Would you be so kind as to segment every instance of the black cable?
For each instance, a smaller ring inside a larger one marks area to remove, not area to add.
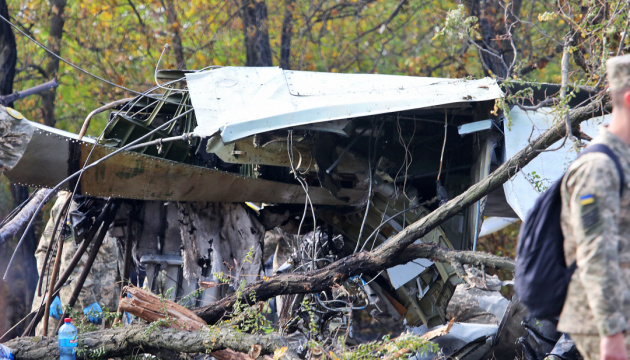
[[[4,21],[32,42],[59,60],[76,69],[102,82],[129,92],[138,95],[160,100],[160,99],[125,87],[117,84],[91,73],[61,57],[36,40],[31,37],[18,27],[12,23],[7,19],[0,14],[0,19]],[[178,103],[166,100],[162,101],[178,105],[181,105]],[[191,107],[191,105],[180,104],[187,107]]]

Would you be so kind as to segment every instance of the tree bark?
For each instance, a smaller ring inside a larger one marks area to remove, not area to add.
[[[560,123],[547,131],[531,142],[529,147],[524,149],[503,164],[487,177],[420,220],[407,227],[376,250],[357,253],[341,259],[319,270],[307,273],[278,275],[247,286],[242,292],[241,301],[247,301],[254,292],[257,300],[265,300],[278,295],[302,293],[309,293],[326,290],[340,284],[350,277],[362,273],[376,272],[397,265],[406,263],[417,258],[428,258],[451,263],[455,265],[465,263],[514,271],[514,264],[512,260],[478,252],[449,250],[428,244],[410,245],[448,219],[474,203],[501,185],[544,150],[566,135],[565,123]],[[235,295],[231,295],[195,311],[207,323],[215,323],[231,309],[236,299]],[[611,109],[609,101],[595,101],[587,106],[575,109],[570,112],[571,123],[575,126],[581,122]]]
[[[66,4],[66,0],[50,0],[50,18],[49,41],[48,48],[53,52],[58,55],[60,54],[64,22],[65,24],[64,12]],[[45,125],[53,127],[56,123],[55,112],[56,87],[46,91],[41,94],[42,100],[42,114]],[[45,67],[45,71],[49,79],[55,78],[59,69],[59,60],[55,57],[49,54],[49,59]]]
[[[469,15],[477,17],[479,21],[479,29],[481,33],[482,40],[470,40],[477,45],[479,57],[487,74],[491,73],[500,78],[504,79],[508,77],[511,70],[510,66],[516,55],[512,39],[522,5],[522,0],[507,1],[499,0],[484,1],[476,0],[467,0],[465,2]]]
[[[219,356],[226,354],[221,349],[229,349],[247,354],[254,345],[261,345],[261,354],[272,354],[275,350],[289,345],[287,341],[278,335],[255,335],[242,332],[229,327],[207,328],[192,332],[167,328],[151,328],[147,326],[138,325],[78,334],[78,340],[79,358],[89,356],[103,358],[120,357],[142,353],[149,353],[162,358],[179,358],[178,353],[203,353],[207,351],[218,352]],[[59,359],[58,341],[57,337],[21,337],[3,344],[14,350],[16,360],[23,359],[35,359],[50,360]],[[283,358],[297,359],[294,353],[289,349]]]
[[[4,244],[8,240],[15,236],[24,228],[31,217],[35,215],[34,212],[41,201],[49,194],[50,190],[48,189],[39,189],[25,206],[12,217],[5,225],[0,228],[0,245]]]
[[[13,83],[15,75],[15,70],[17,59],[17,50],[15,38],[13,31],[10,25],[5,22],[1,22],[0,27],[0,95],[7,95],[13,93]],[[9,20],[10,18],[7,4],[5,0],[0,0],[0,15]],[[12,103],[7,106],[13,107]]]
[[[495,256],[487,253],[467,251],[459,251],[428,244],[415,244],[410,246],[401,254],[395,257],[383,256],[375,251],[369,252],[362,252],[346,257],[320,270],[304,273],[291,273],[274,276],[265,280],[260,280],[246,287],[242,292],[241,301],[248,301],[255,294],[256,301],[263,301],[279,295],[298,294],[304,294],[327,290],[334,286],[339,285],[352,276],[364,273],[374,273],[393,266],[403,264],[418,258],[428,258],[437,261],[459,264],[483,265],[489,267],[510,271],[514,271],[514,261],[508,258]],[[229,311],[236,300],[236,295],[231,295],[202,308],[195,310],[196,314],[208,323],[215,323]]]
[[[34,253],[37,243],[35,234],[32,230],[28,233],[25,245],[18,255],[21,259],[20,264],[20,273],[14,275],[10,282],[5,285],[0,291],[6,291],[5,301],[3,311],[6,319],[10,319],[10,323],[16,323],[21,318],[28,313],[33,296],[35,285],[37,281]],[[17,51],[16,42],[12,27],[3,20],[0,24],[0,95],[8,95],[13,93],[13,83],[15,76],[17,57]],[[12,128],[7,128],[0,130],[4,136],[2,146],[11,152],[23,146],[14,131],[19,131],[19,126]],[[14,204],[19,205],[28,198],[28,187],[11,183],[10,187]],[[1,232],[0,237],[0,246],[22,229],[22,224],[11,221],[3,229],[11,228],[10,232]],[[5,19],[10,19],[8,7],[5,0],[0,0],[0,13]],[[0,331],[3,333],[9,328],[0,323]],[[13,107],[14,103],[8,103],[8,107]],[[4,162],[4,166],[9,165]]]
[[[246,66],[272,66],[272,60],[268,29],[268,16],[266,4],[264,0],[242,0],[239,13],[243,23],[244,40],[246,51]]]
[[[180,25],[178,20],[178,16],[176,8],[176,3],[172,1],[161,1],[162,5],[166,8],[167,21],[171,27],[171,31],[173,32],[173,49],[175,53],[177,69],[182,70],[186,70],[186,65],[182,42],[180,32]]]
[[[290,68],[290,64],[291,42],[293,34],[293,16],[296,4],[294,0],[285,0],[285,9],[284,16],[282,24],[281,43],[280,54],[280,66],[282,69],[289,70]]]

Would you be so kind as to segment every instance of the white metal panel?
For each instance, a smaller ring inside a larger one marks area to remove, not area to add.
[[[262,132],[327,121],[422,108],[460,102],[472,102],[496,99],[503,95],[494,79],[466,80],[366,74],[341,74],[310,72],[286,71],[279,68],[226,67],[186,75],[188,85],[198,124],[195,133],[206,137],[220,131],[225,142],[230,142]]]
[[[555,181],[562,176],[568,167],[578,154],[573,150],[571,141],[567,141],[561,148],[562,139],[548,148],[557,150],[544,152],[534,159],[503,185],[507,201],[522,221],[534,204],[539,194],[539,190],[545,190]],[[536,111],[524,111],[517,107],[511,110],[511,127],[506,123],[504,127],[506,158],[510,158],[528,145],[530,140],[534,139],[555,124],[555,114],[551,112],[551,108],[542,108]],[[580,127],[581,131],[592,137],[597,135],[599,125],[608,121],[608,116],[592,118],[582,123]]]
[[[480,230],[479,237],[481,237],[492,234],[499,231],[512,224],[518,221],[518,218],[500,217],[489,217],[484,219]]]
[[[412,280],[419,275],[434,263],[427,259],[420,258],[413,261],[387,269],[388,275],[390,279],[392,286],[396,289],[398,289],[408,282]],[[423,242],[419,240],[415,244],[420,244]]]

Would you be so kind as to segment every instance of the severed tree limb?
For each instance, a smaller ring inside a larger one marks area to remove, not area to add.
[[[132,298],[124,297],[119,300],[119,305],[120,311],[124,311],[141,318],[149,322],[153,322],[162,319],[167,319],[171,322],[169,326],[182,330],[198,330],[204,327],[206,323],[187,308],[167,299],[162,299],[153,293],[131,285],[123,287],[123,292],[132,295]]]
[[[430,244],[415,244],[408,247],[403,253],[396,257],[383,257],[374,251],[370,252],[361,252],[339,260],[324,268],[314,271],[303,273],[293,273],[277,275],[264,280],[260,280],[246,287],[242,292],[241,301],[248,301],[254,293],[256,300],[263,301],[279,295],[312,293],[326,290],[341,283],[352,276],[364,273],[376,272],[420,258],[426,258],[442,262],[478,265],[511,271],[514,271],[514,261],[506,257],[500,257],[486,253],[469,251],[458,251]],[[229,311],[236,300],[236,295],[231,295],[195,311],[198,316],[209,323],[215,323]]]
[[[162,358],[178,358],[177,353],[204,353],[208,351],[216,352],[219,358],[246,358],[236,356],[230,357],[230,351],[220,351],[226,349],[230,349],[237,352],[247,354],[254,345],[260,345],[261,354],[273,354],[276,349],[289,346],[288,342],[279,335],[257,335],[241,332],[228,327],[208,328],[193,332],[177,330],[170,328],[149,328],[148,326],[137,325],[78,334],[78,350],[90,350],[93,358],[98,353],[99,358],[121,357],[141,353],[149,353]],[[3,344],[14,350],[16,359],[39,359],[48,360],[59,359],[58,342],[57,337],[20,337]],[[289,349],[282,359],[297,359],[296,354]],[[83,352],[83,356],[91,355]]]
[[[311,272],[276,275],[266,280],[261,280],[246,287],[242,292],[241,301],[247,301],[254,292],[257,300],[265,300],[278,295],[302,293],[309,293],[326,290],[341,283],[352,276],[364,273],[375,272],[419,258],[426,258],[455,264],[464,263],[504,269],[513,271],[514,265],[512,260],[478,252],[448,250],[432,245],[410,245],[422,237],[451,217],[460,212],[500,186],[538,155],[566,134],[565,122],[561,122],[538,137],[525,148],[504,163],[486,178],[473,185],[469,189],[421,219],[407,227],[378,248],[369,252],[360,252],[341,259],[321,269]],[[208,323],[215,323],[231,309],[236,299],[235,295],[231,295],[195,311],[198,315]],[[585,120],[609,111],[611,107],[609,99],[603,101],[592,101],[589,105],[574,109],[569,114],[571,124],[575,126]]]
[[[46,199],[51,190],[47,189],[40,189],[12,216],[0,229],[0,245],[13,237],[24,228],[35,212],[39,203]]]

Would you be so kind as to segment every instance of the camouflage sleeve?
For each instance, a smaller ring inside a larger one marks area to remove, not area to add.
[[[60,274],[67,269],[79,246],[76,244],[73,232],[68,226],[63,227],[61,222],[60,227],[64,241],[64,246],[61,259],[60,270]],[[81,273],[85,267],[88,256],[89,248],[81,258],[72,272],[68,281],[65,283],[60,291],[60,296],[63,306],[67,305],[76,286],[77,281]],[[87,277],[81,290],[78,299],[78,303],[82,309],[96,301],[93,289],[94,279],[91,271]],[[57,214],[61,209],[66,198],[60,195],[51,212],[51,219],[56,219]],[[73,201],[70,206],[70,210],[76,209],[77,204]],[[53,232],[51,227],[50,232]]]
[[[621,282],[618,250],[619,240],[618,229],[620,198],[619,194],[620,182],[619,175],[613,161],[605,154],[587,154],[574,169],[570,169],[566,183],[569,196],[569,222],[576,241],[576,250],[577,272],[585,290],[588,304],[593,313],[596,325],[601,336],[607,336],[624,331],[627,327],[625,318],[622,312],[623,295],[618,286]]]

